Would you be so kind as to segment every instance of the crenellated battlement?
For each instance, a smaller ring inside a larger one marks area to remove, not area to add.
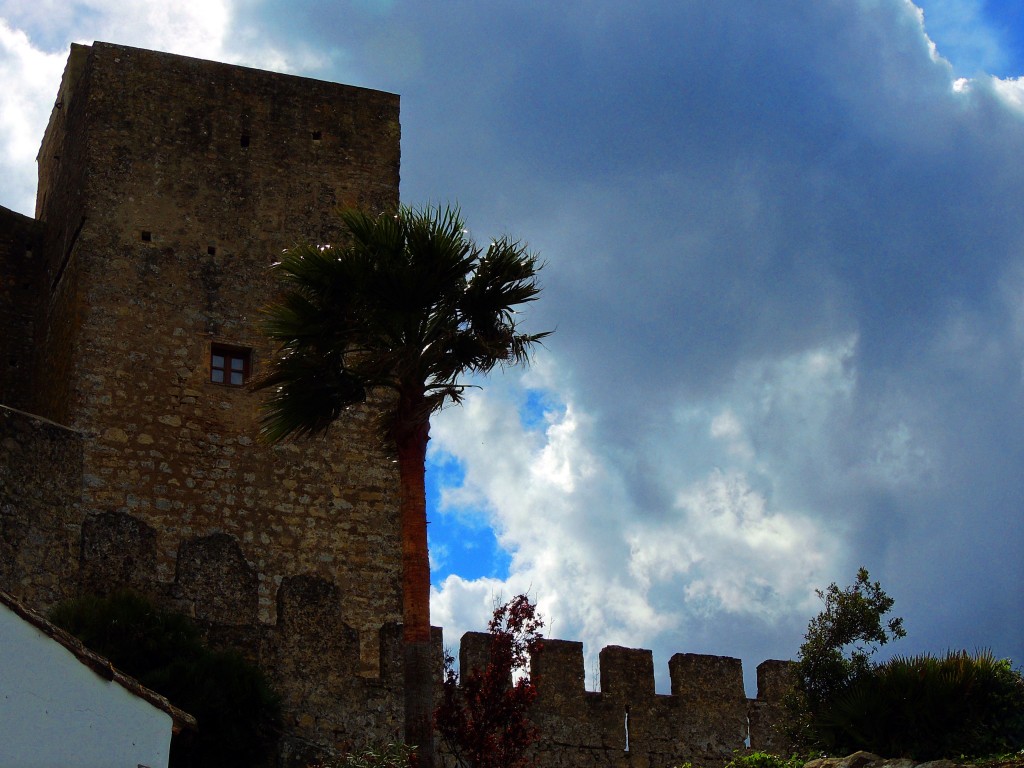
[[[573,641],[545,639],[539,652],[531,659],[531,675],[539,692],[531,715],[543,735],[535,749],[543,765],[575,768],[594,764],[672,766],[688,761],[701,765],[723,764],[733,757],[734,750],[743,749],[748,738],[752,748],[785,752],[788,746],[776,728],[783,718],[782,699],[790,683],[791,661],[767,661],[758,666],[758,698],[748,699],[744,692],[742,662],[736,658],[678,652],[669,661],[671,694],[656,694],[652,651],[614,646],[603,648],[599,654],[600,692],[586,691],[583,643]],[[483,633],[465,633],[459,652],[462,670],[478,668],[487,662],[490,636]]]

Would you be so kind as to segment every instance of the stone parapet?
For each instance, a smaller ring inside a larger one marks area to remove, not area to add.
[[[599,655],[601,692],[585,690],[583,646],[580,642],[546,639],[531,660],[531,675],[539,693],[530,714],[541,735],[533,750],[540,766],[566,768],[582,768],[586,766],[634,766],[670,768],[688,762],[703,766],[721,765],[732,759],[735,751],[744,749],[748,740],[753,749],[769,744],[784,752],[788,747],[776,729],[782,720],[782,699],[791,662],[767,661],[758,667],[759,678],[766,680],[756,700],[745,697],[741,661],[735,658],[695,654],[676,654],[669,660],[671,695],[656,694],[652,651],[614,646],[603,648]],[[477,668],[486,663],[489,634],[466,633],[459,652],[463,669]]]
[[[0,406],[0,588],[33,607],[47,607],[76,593],[80,535],[79,518],[83,481],[83,446],[86,436],[80,432],[5,406]]]

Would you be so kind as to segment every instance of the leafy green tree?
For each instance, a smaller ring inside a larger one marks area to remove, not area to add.
[[[817,596],[824,601],[824,610],[811,620],[797,660],[795,690],[788,702],[793,718],[790,736],[804,745],[817,745],[816,723],[823,712],[837,696],[870,671],[870,658],[880,646],[906,635],[901,618],[883,619],[895,602],[886,594],[878,581],[871,582],[868,571],[861,566],[853,585],[841,590],[834,581],[825,591],[817,590]]]
[[[966,756],[978,757],[1024,748],[1024,679],[1008,660],[997,659],[989,652],[950,651],[940,658],[927,654],[911,657],[896,656],[880,664],[870,661],[878,647],[906,635],[900,618],[884,619],[895,603],[862,567],[854,584],[841,591],[834,583],[818,594],[826,606],[810,623],[798,658],[796,687],[787,701],[793,717],[789,734],[800,746],[842,753],[863,749],[892,757],[910,757],[921,760]]]
[[[430,417],[447,403],[460,403],[467,387],[464,376],[491,371],[494,367],[527,363],[530,349],[546,335],[519,333],[517,308],[538,297],[538,260],[520,243],[503,237],[480,249],[469,236],[457,208],[402,208],[395,214],[372,215],[356,210],[340,211],[347,245],[299,245],[286,252],[275,268],[285,292],[281,300],[267,310],[266,332],[280,346],[280,353],[256,387],[270,389],[261,434],[271,442],[322,433],[350,407],[364,402],[372,394],[386,396],[380,423],[384,438],[394,448],[400,472],[400,508],[403,564],[403,612],[406,671],[406,741],[415,746],[421,765],[432,761],[433,670],[430,655],[429,584],[424,476]]]
[[[906,635],[901,618],[883,619],[895,603],[885,592],[878,581],[871,582],[868,571],[863,567],[858,570],[855,584],[842,590],[833,582],[825,591],[817,590],[817,596],[825,602],[825,609],[811,620],[800,653],[798,668],[801,689],[808,697],[813,710],[870,670],[870,659],[880,646]]]

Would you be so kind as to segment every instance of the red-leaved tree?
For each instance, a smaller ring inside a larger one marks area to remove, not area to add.
[[[526,763],[526,751],[538,738],[538,731],[528,718],[528,710],[538,694],[529,674],[529,657],[541,649],[543,621],[527,595],[519,595],[495,610],[488,626],[491,637],[489,663],[481,669],[464,670],[461,678],[454,668],[454,658],[446,652],[442,702],[436,712],[437,731],[446,749],[460,768],[518,768]]]

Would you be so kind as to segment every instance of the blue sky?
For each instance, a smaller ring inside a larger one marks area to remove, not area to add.
[[[186,0],[173,5],[107,0],[0,1],[0,204],[29,213],[35,184],[34,157],[71,41],[107,40],[382,89],[402,94],[404,201],[458,201],[477,239],[508,233],[526,240],[545,258],[544,294],[524,318],[528,329],[557,329],[529,370],[492,375],[467,400],[434,419],[430,474],[433,617],[450,641],[483,624],[495,598],[529,590],[539,601],[553,636],[583,640],[590,665],[604,643],[652,648],[660,679],[673,652],[739,655],[749,676],[761,659],[792,657],[817,606],[814,588],[850,581],[861,564],[885,584],[910,633],[895,649],[908,653],[984,647],[1024,663],[1024,162],[1024,13],[1018,3],[975,0],[765,0],[761,2],[491,2]]]

